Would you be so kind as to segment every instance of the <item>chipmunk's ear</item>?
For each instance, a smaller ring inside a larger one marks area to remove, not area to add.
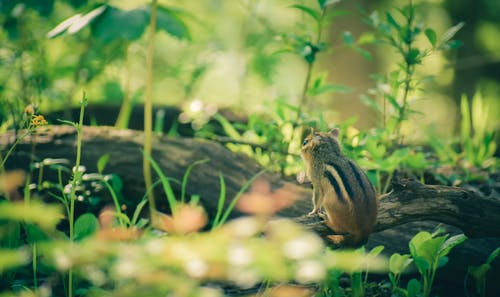
[[[333,128],[335,129],[332,129],[329,133],[330,136],[336,139],[338,138],[340,132],[338,128]]]

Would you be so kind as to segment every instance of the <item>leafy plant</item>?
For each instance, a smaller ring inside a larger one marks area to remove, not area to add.
[[[471,296],[477,296],[482,297],[486,296],[486,278],[487,274],[491,267],[491,263],[495,260],[500,253],[500,247],[493,250],[488,257],[485,263],[478,266],[470,266],[467,271],[464,281],[464,288],[466,296],[470,296],[471,291],[468,287],[468,279],[471,278],[474,282],[475,286],[474,287],[474,295]]]
[[[431,234],[423,230],[413,237],[409,244],[410,252],[414,263],[421,275],[422,288],[424,297],[430,296],[431,291],[437,269],[445,265],[449,260],[447,256],[452,249],[465,241],[468,238],[462,234],[456,235],[448,238],[448,235],[438,236],[438,232]]]
[[[496,149],[495,134],[493,130],[488,128],[488,115],[489,107],[485,101],[484,101],[480,92],[477,91],[470,102],[464,94],[462,97],[460,107],[462,117],[461,120],[461,125],[460,142],[465,158],[472,166],[476,166],[480,168],[487,168],[495,164],[494,156]]]
[[[416,5],[410,0],[408,5],[397,9],[397,16],[390,12],[386,12],[384,18],[376,11],[371,14],[368,19],[369,24],[379,33],[381,42],[390,46],[396,52],[398,59],[397,68],[389,73],[386,77],[376,75],[377,87],[371,91],[373,97],[362,96],[363,100],[377,111],[381,113],[383,121],[383,127],[389,130],[398,143],[402,143],[401,126],[411,115],[417,112],[410,107],[410,99],[412,94],[419,86],[425,78],[417,78],[416,69],[418,65],[422,65],[425,58],[437,52],[452,49],[459,46],[460,42],[452,39],[464,24],[462,22],[450,28],[439,38],[433,28],[425,28],[423,22],[418,18]],[[423,33],[430,45],[429,47],[418,46],[418,39]],[[376,102],[377,97],[381,99],[382,103]]]

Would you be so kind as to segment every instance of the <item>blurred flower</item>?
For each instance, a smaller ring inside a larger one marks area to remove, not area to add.
[[[194,278],[200,278],[205,276],[208,270],[208,266],[206,262],[201,259],[193,258],[185,262],[184,267],[184,268],[188,275]]]
[[[257,179],[252,185],[251,190],[247,193],[242,195],[236,207],[241,211],[247,213],[261,215],[270,215],[282,209],[291,205],[297,199],[297,195],[288,183],[273,192],[271,190],[270,183],[264,179]]]
[[[297,263],[295,275],[295,279],[300,283],[304,284],[309,283],[316,283],[320,281],[325,277],[326,273],[326,268],[324,264],[319,261],[315,260],[304,260],[306,261],[301,261]]]
[[[18,191],[18,188],[24,185],[26,175],[24,171],[20,170],[14,170],[8,171],[0,174],[0,193],[4,193],[9,199],[14,200],[20,200],[23,198]]]
[[[315,234],[309,233],[304,233],[303,235],[299,236],[288,241],[283,245],[284,252],[287,257],[291,259],[303,259],[314,255],[319,253],[323,249],[323,244],[320,238],[318,238]]]
[[[245,266],[251,263],[253,258],[252,255],[252,251],[244,246],[240,244],[234,244],[230,246],[229,247],[228,256],[228,260],[229,264],[236,266]]]
[[[206,225],[208,219],[206,214],[202,207],[198,206],[184,204],[178,206],[172,216],[168,215],[158,212],[155,213],[153,221],[154,226],[159,229],[165,231],[169,233],[180,234],[184,234],[198,231]]]
[[[316,291],[310,288],[306,288],[300,287],[293,285],[280,285],[275,287],[274,287],[267,290],[263,296],[276,297],[287,297],[291,296],[296,297],[311,297],[315,295]]]

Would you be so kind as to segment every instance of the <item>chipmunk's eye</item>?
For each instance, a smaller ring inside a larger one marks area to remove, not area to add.
[[[309,140],[307,139],[305,139],[302,144],[304,146],[308,144]]]

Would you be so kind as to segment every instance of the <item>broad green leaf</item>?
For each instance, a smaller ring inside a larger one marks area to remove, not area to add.
[[[320,18],[320,16],[319,12],[307,6],[297,4],[290,6],[303,12],[312,17],[315,21],[319,22]]]
[[[188,29],[186,25],[178,16],[179,11],[168,8],[162,6],[158,6],[157,15],[157,29],[165,31],[171,35],[180,39],[185,39],[189,40],[191,37]],[[150,10],[148,8],[148,13]]]
[[[126,11],[110,6],[109,5],[105,12],[98,19],[93,22],[91,27],[93,36],[103,43],[107,43],[118,40],[132,41],[138,39],[143,33],[146,27],[149,23],[149,15],[145,8],[135,9]]]
[[[377,256],[383,251],[385,247],[382,245],[380,245],[375,247],[367,254],[370,256]]]
[[[437,42],[437,36],[434,30],[430,28],[427,28],[424,32],[428,40],[433,47],[435,47]]]
[[[44,241],[48,239],[50,239],[49,238],[45,232],[37,226],[32,224],[29,224],[25,226],[27,241],[29,243],[35,243],[40,241]]]
[[[74,232],[75,240],[80,240],[93,234],[99,229],[99,223],[97,218],[91,213],[86,213],[82,215],[76,220],[74,228]]]
[[[399,253],[392,254],[389,260],[389,269],[392,273],[396,274],[400,274],[404,272],[408,266],[412,261],[409,254],[400,255]]]
[[[437,266],[438,268],[442,267],[448,263],[449,259],[448,257],[444,256],[442,258],[441,256],[438,260],[438,264]]]
[[[416,297],[421,291],[422,287],[421,283],[417,280],[416,279],[412,279],[408,282],[407,287],[408,297]]]
[[[100,174],[102,174],[109,160],[111,154],[107,153],[103,155],[98,159],[97,165],[97,169]]]
[[[426,273],[426,271],[430,269],[431,265],[425,258],[417,256],[413,258],[415,265],[416,266],[418,270],[422,275]]]
[[[342,36],[344,44],[349,45],[349,46],[354,44],[355,43],[355,39],[352,33],[353,32],[348,31],[344,31],[342,34]]]

